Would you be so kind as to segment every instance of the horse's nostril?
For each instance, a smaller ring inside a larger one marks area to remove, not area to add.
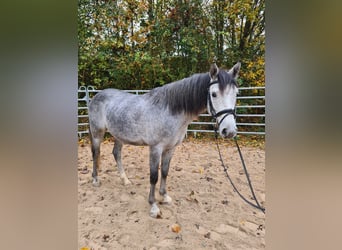
[[[228,138],[232,138],[236,135],[234,133],[230,133],[227,135]]]
[[[227,129],[225,127],[222,131],[222,135],[226,136],[227,134]]]

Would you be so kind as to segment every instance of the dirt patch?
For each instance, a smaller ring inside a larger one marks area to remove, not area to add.
[[[126,173],[133,184],[129,186],[123,186],[118,174],[112,153],[113,142],[105,141],[101,147],[101,159],[99,175],[101,187],[93,187],[91,183],[92,162],[90,146],[86,144],[79,145],[78,152],[78,214],[79,248],[98,249],[249,249],[265,249],[265,215],[261,212],[244,203],[233,190],[223,171],[214,142],[209,140],[185,140],[177,149],[172,159],[167,184],[168,193],[174,201],[171,205],[158,205],[163,215],[158,219],[154,219],[149,216],[150,206],[148,202],[149,182],[149,148],[125,145],[122,151],[122,158]],[[259,147],[241,146],[242,150],[258,200],[265,206],[265,151]],[[233,142],[220,141],[220,146],[230,174],[241,192],[247,196],[251,197],[242,168],[238,154]],[[162,200],[158,193],[159,183],[156,192],[156,198]]]

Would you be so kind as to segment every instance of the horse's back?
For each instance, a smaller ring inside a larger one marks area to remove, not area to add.
[[[112,110],[115,106],[119,106],[120,103],[127,98],[131,94],[115,89],[105,89],[95,95],[91,100],[89,106],[89,112],[88,110],[90,129],[107,129],[107,124],[108,110]]]
[[[137,95],[114,89],[107,89],[98,93],[93,99],[89,109],[89,120],[91,129],[104,129],[117,139],[126,144],[143,145],[149,145],[164,144],[170,147],[178,144],[185,134],[187,123],[187,118],[182,115],[171,115],[168,109],[158,103],[154,103],[153,100],[149,94]]]
[[[141,124],[144,119],[148,104],[142,95],[137,95],[114,89],[105,89],[94,96],[89,106],[89,118],[90,126],[94,128],[102,128],[107,130],[114,136],[118,138],[122,135],[126,135],[131,134],[135,136],[138,131],[134,127]]]
[[[136,95],[116,89],[105,89],[95,95],[91,101],[89,107],[89,111],[90,113],[94,111],[98,112],[99,108],[103,107],[104,108],[110,108],[115,106],[119,107],[121,106],[128,105],[128,103],[137,98],[137,95]]]
[[[125,92],[121,90],[111,88],[109,89],[105,89],[96,94],[93,98],[90,103],[90,107],[92,105],[99,105],[100,103],[104,103],[113,100],[115,100],[115,98],[123,98],[128,96],[132,96],[132,94]]]

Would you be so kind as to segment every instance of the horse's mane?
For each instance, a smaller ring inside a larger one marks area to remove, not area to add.
[[[206,107],[207,101],[208,89],[210,81],[210,77],[208,73],[201,73],[199,74],[195,74],[187,78],[164,85],[164,86],[153,89],[147,94],[151,99],[153,104],[162,106],[160,108],[166,108],[168,107],[173,115],[178,114],[184,112],[189,115],[197,115],[203,111]],[[220,70],[218,75],[219,87],[222,92],[226,88],[227,84],[236,84],[232,77],[224,70]]]

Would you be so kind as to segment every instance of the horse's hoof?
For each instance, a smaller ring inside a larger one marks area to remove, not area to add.
[[[153,202],[150,212],[150,216],[153,218],[157,218],[161,216],[161,214],[160,210],[155,202],[154,204]]]
[[[130,185],[133,183],[127,179],[124,179],[124,185],[127,186],[125,185]]]
[[[92,185],[95,187],[99,187],[101,184],[101,182],[97,179],[93,179]]]
[[[127,177],[125,174],[123,174],[119,177],[121,178],[124,185],[126,186],[127,185],[131,185],[132,183]]]
[[[172,203],[172,199],[169,195],[165,194],[164,197],[163,202],[161,203],[169,205]]]

